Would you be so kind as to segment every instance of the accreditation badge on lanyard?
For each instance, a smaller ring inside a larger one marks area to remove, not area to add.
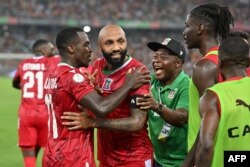
[[[166,141],[166,140],[169,135],[169,133],[171,129],[172,125],[168,124],[170,123],[165,122],[161,130],[159,135],[158,136],[158,140],[162,141]],[[158,88],[159,103],[165,106],[166,105],[162,104],[161,93],[161,87]],[[176,92],[174,92],[173,97],[175,93]]]

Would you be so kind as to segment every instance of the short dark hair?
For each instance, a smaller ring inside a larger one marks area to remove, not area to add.
[[[234,25],[234,22],[233,17],[228,8],[229,7],[222,7],[214,3],[210,3],[206,4],[203,4],[198,6],[191,10],[190,14],[193,16],[195,16],[202,20],[204,20],[205,23],[209,25],[216,35],[219,35],[222,39],[222,40],[226,39],[229,35],[230,29],[230,25]]]
[[[39,47],[45,44],[48,44],[50,42],[47,40],[43,39],[39,39],[35,41],[32,46],[32,51],[35,52],[38,48]]]
[[[243,38],[239,37],[229,37],[222,42],[219,48],[219,58],[222,62],[224,64],[223,62],[231,62],[231,64],[239,64],[244,66],[247,67],[249,66],[249,47],[247,43],[245,42]]]
[[[69,27],[71,28],[66,28],[62,30],[57,34],[56,41],[56,45],[59,51],[59,52],[63,52],[65,49],[67,44],[73,43],[77,41],[75,40],[79,38],[78,37],[77,33],[80,32],[84,32],[81,28],[75,27]]]
[[[230,33],[230,37],[240,37],[246,40],[248,40],[250,36],[248,32],[244,31],[231,31]]]

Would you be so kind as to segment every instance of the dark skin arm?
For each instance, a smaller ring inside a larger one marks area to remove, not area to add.
[[[210,167],[212,162],[212,159],[214,151],[214,140],[218,127],[220,119],[218,108],[218,101],[217,96],[213,93],[209,91],[208,91],[201,100],[200,103],[200,110],[204,112],[201,125],[199,138],[199,142],[196,153],[196,163],[195,163],[197,167]]]
[[[84,129],[93,128],[102,128],[114,130],[120,130],[133,132],[142,129],[144,125],[147,120],[147,114],[146,112],[142,112],[138,109],[131,109],[131,116],[127,118],[112,119],[98,118],[91,118],[87,116],[86,112],[78,113],[70,112],[66,112],[62,113],[64,114],[61,118],[67,120],[61,124],[68,126],[69,131],[70,130]]]
[[[193,74],[192,79],[195,85],[196,86],[200,97],[203,95],[207,88],[208,88],[212,86],[217,83],[218,71],[217,67],[214,63],[209,60],[202,60],[195,64],[193,70]],[[183,167],[187,167],[192,166],[195,162],[195,158],[196,150],[198,143],[199,138],[197,137],[199,136],[198,134],[195,142],[188,154],[183,164]],[[200,112],[201,117],[202,119],[202,116]]]
[[[115,109],[126,97],[128,94],[129,90],[134,89],[136,89],[142,85],[146,83],[149,84],[150,80],[149,72],[141,72],[141,67],[130,73],[127,74],[125,83],[124,83],[122,87],[121,87],[109,96],[105,97],[100,96],[96,91],[91,91],[93,92],[89,93],[80,100],[80,104],[84,107],[92,111],[96,116],[100,117],[104,116]]]
[[[21,89],[20,85],[21,79],[20,81],[20,76],[16,77],[12,80],[12,86],[17,89]]]
[[[217,83],[218,71],[217,67],[214,63],[209,60],[202,60],[198,62],[198,63],[194,65],[192,79],[199,93],[200,98],[204,93],[205,93],[206,89],[212,86],[216,83]]]
[[[163,108],[162,113],[159,113],[159,103],[155,101],[152,95],[144,95],[144,98],[138,98],[138,104],[142,110],[147,111],[150,109],[159,114],[164,120],[172,125],[177,126],[181,126],[187,123],[188,118],[188,114],[187,110],[183,108],[179,108],[175,110],[173,110],[165,106]]]

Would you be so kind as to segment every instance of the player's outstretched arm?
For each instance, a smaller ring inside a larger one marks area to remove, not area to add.
[[[148,71],[141,72],[141,68],[143,68],[144,66],[141,67],[127,74],[126,79],[126,80],[123,86],[110,95],[105,97],[100,96],[96,91],[94,91],[88,94],[81,99],[80,104],[84,107],[91,110],[95,115],[99,116],[103,116],[115,109],[126,97],[131,89],[136,89],[143,85],[144,84],[149,84],[150,82],[150,76]]]
[[[187,123],[188,117],[188,112],[186,109],[182,108],[178,108],[175,110],[168,108],[168,107],[158,103],[152,96],[152,95],[148,94],[150,95],[145,95],[142,97],[138,97],[137,99],[137,103],[143,111],[153,110],[155,112],[161,116],[164,120],[172,125],[177,126],[182,126]],[[187,95],[188,97],[188,94]]]
[[[94,118],[90,118],[86,113],[86,112],[79,113],[69,112],[64,112],[62,117],[60,117],[64,120],[62,124],[68,126],[69,131],[70,130],[84,129],[93,128],[102,128],[115,130],[132,131],[130,132],[141,130],[145,124],[147,120],[147,113],[135,108],[136,109],[131,109],[131,116],[127,118],[112,119]]]

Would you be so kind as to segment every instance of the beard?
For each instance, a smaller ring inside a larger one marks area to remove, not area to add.
[[[111,65],[112,65],[113,68],[117,68],[121,66],[122,65],[123,65],[125,59],[127,54],[127,49],[120,51],[121,58],[119,59],[112,59],[112,54],[115,52],[109,53],[108,53],[102,50],[102,53],[107,62]]]

